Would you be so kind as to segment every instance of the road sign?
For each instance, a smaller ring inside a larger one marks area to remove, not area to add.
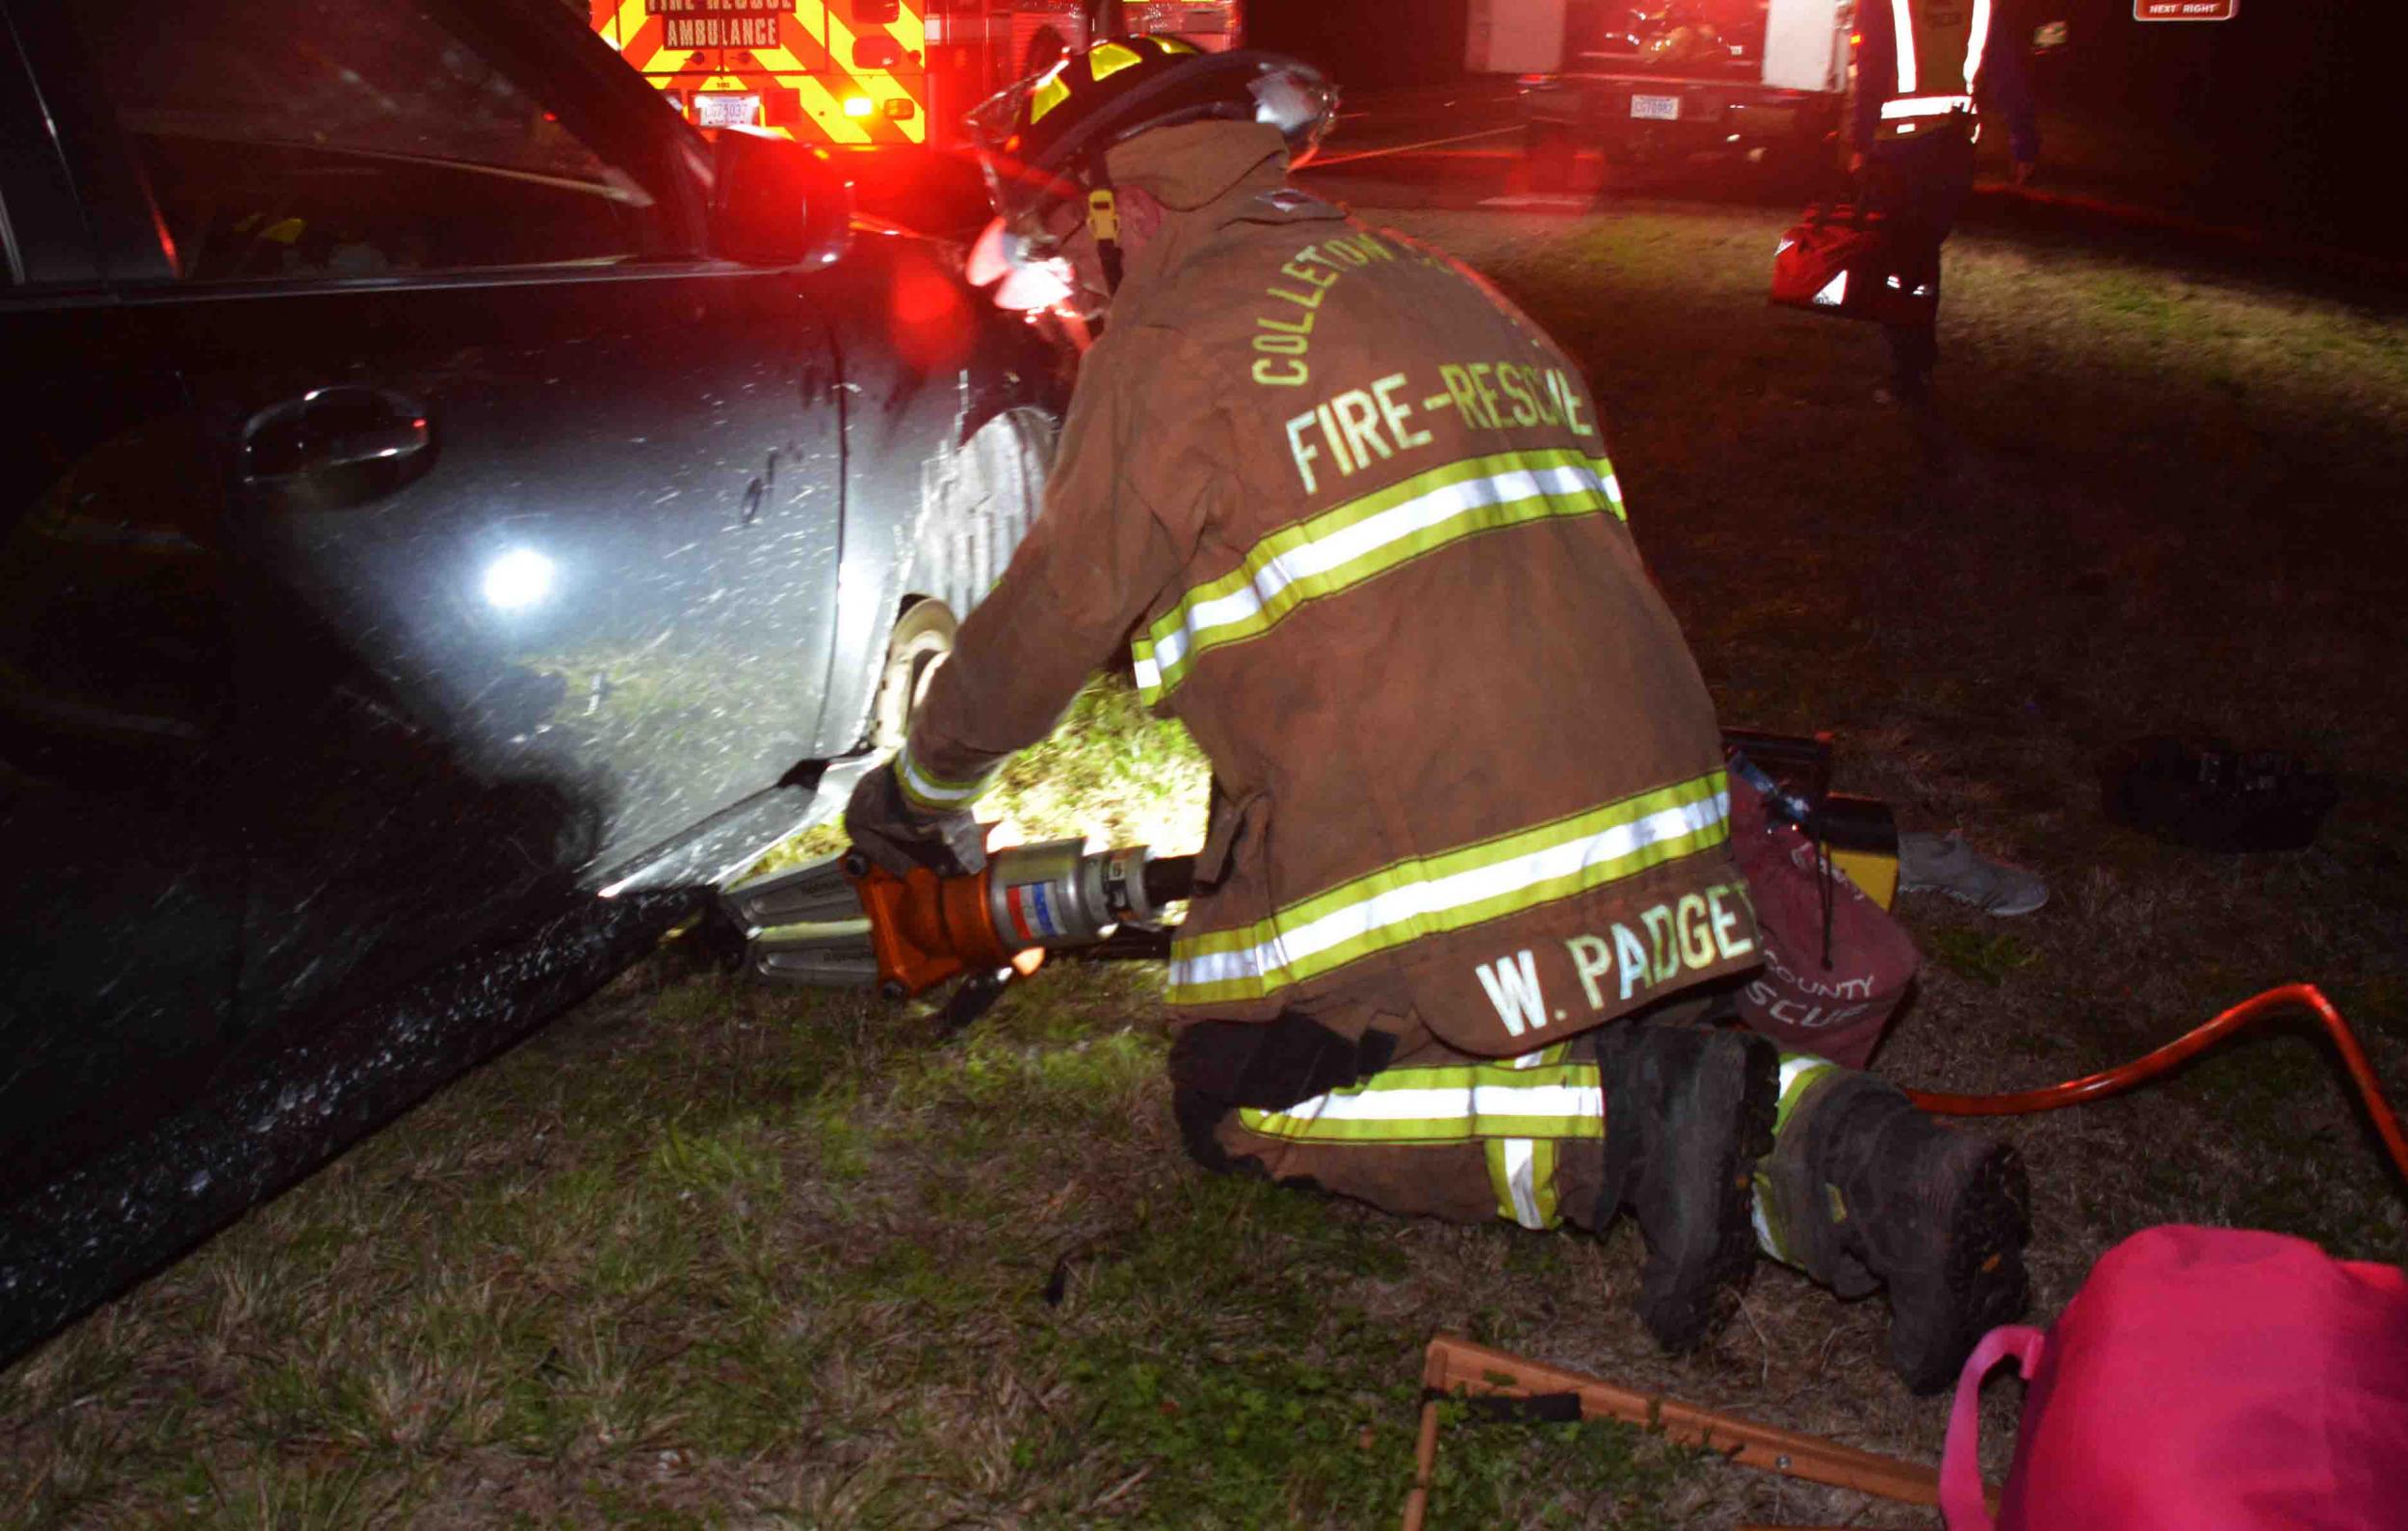
[[[2133,0],[2133,19],[2144,22],[2162,21],[2223,21],[2233,19],[2238,12],[2239,0]]]

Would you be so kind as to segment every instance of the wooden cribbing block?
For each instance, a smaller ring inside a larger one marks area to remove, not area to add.
[[[1672,1441],[1707,1447],[1741,1464],[1818,1483],[1871,1493],[1899,1502],[1936,1507],[1940,1499],[1937,1468],[1845,1446],[1823,1439],[1763,1425],[1656,1394],[1639,1393],[1590,1375],[1543,1363],[1442,1333],[1431,1340],[1426,1354],[1425,1386],[1431,1393],[1531,1398],[1572,1396],[1583,1418],[1608,1417],[1661,1431]],[[1434,1432],[1424,1431],[1434,1454]],[[1996,1490],[1988,1492],[1995,1509]]]

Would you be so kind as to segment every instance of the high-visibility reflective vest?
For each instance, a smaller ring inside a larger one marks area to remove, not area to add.
[[[1895,80],[1859,83],[1860,88],[1883,90],[1875,138],[1890,141],[1926,131],[1950,120],[1969,127],[1975,112],[1974,94],[1992,21],[1992,0],[1862,0],[1865,7],[1887,6],[1895,41]]]

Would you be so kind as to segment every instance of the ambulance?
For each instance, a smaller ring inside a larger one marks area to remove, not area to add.
[[[964,113],[1000,89],[1045,67],[1063,53],[1112,32],[1176,36],[1213,52],[1241,45],[1241,0],[589,0],[591,28],[699,128],[749,127],[831,146],[919,145],[933,149],[960,146]]]

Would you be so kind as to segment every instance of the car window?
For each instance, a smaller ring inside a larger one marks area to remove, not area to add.
[[[173,270],[186,280],[376,277],[395,273],[623,261],[659,252],[668,234],[659,200],[634,173],[596,151],[439,8],[402,0],[78,0],[70,12],[147,181]]]

